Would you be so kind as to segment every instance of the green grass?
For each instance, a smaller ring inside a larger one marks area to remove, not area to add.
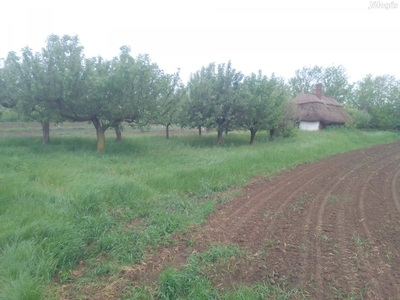
[[[171,233],[187,230],[190,225],[203,223],[207,215],[214,211],[217,200],[213,195],[228,188],[243,184],[251,177],[264,174],[273,174],[298,164],[312,161],[322,157],[371,145],[399,140],[399,134],[386,132],[360,132],[352,130],[328,130],[319,132],[300,132],[296,137],[269,142],[267,134],[258,134],[255,146],[248,146],[249,133],[231,133],[224,137],[224,144],[220,147],[215,146],[216,138],[214,134],[200,137],[196,135],[172,137],[168,142],[163,136],[148,136],[128,137],[118,144],[110,136],[107,141],[106,153],[96,153],[96,139],[77,135],[61,137],[52,137],[50,146],[41,146],[41,137],[1,137],[0,143],[0,299],[36,299],[51,298],[46,287],[56,275],[62,283],[71,282],[71,274],[80,261],[84,261],[88,277],[107,276],[118,270],[120,266],[140,262],[147,247],[169,242],[168,237]],[[243,287],[242,293],[251,293]]]
[[[260,282],[250,286],[242,285],[234,286],[231,291],[219,291],[212,283],[209,277],[206,275],[210,265],[217,264],[226,264],[228,260],[236,259],[244,255],[245,251],[235,246],[213,246],[204,252],[193,254],[188,258],[188,263],[179,269],[171,268],[163,272],[160,276],[158,288],[155,295],[157,299],[171,300],[174,299],[220,299],[224,300],[267,299],[288,299],[296,297],[296,299],[304,299],[305,297],[301,290],[288,286],[284,280],[273,285],[265,281]]]
[[[370,244],[369,240],[365,238],[364,238],[359,235],[355,233],[354,235],[353,233],[352,239],[355,245],[361,248],[367,248]]]

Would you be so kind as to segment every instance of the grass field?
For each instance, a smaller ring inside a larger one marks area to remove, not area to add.
[[[50,124],[51,137],[56,136],[69,136],[78,134],[81,136],[96,136],[96,132],[91,122],[78,122],[74,123],[68,122],[57,124]],[[36,122],[0,122],[0,136],[36,136],[41,135],[42,131],[41,124]],[[138,128],[133,128],[128,124],[122,124],[123,132],[123,136],[128,136],[147,135],[154,134],[161,135],[165,134],[165,127],[160,125],[154,125],[140,129]],[[170,135],[177,135],[197,133],[197,129],[182,129],[176,126],[170,126]],[[115,135],[112,130],[109,130],[105,133],[109,136]]]
[[[187,230],[192,224],[201,224],[219,202],[228,200],[229,196],[220,195],[229,188],[242,185],[256,175],[270,176],[294,165],[312,161],[322,157],[375,144],[391,142],[400,139],[399,134],[388,132],[362,132],[344,129],[318,132],[301,132],[293,138],[277,138],[271,143],[264,132],[257,136],[255,145],[248,146],[249,133],[231,133],[224,137],[224,144],[220,147],[215,146],[216,138],[215,134],[174,136],[168,141],[161,135],[128,136],[117,144],[111,136],[107,139],[106,153],[95,152],[96,141],[94,137],[77,134],[52,137],[50,146],[42,146],[40,136],[4,136],[0,140],[0,299],[57,299],[57,288],[66,283],[71,283],[71,275],[81,262],[85,263],[87,271],[81,281],[73,282],[77,290],[88,281],[117,273],[124,266],[140,262],[148,248],[170,242],[169,234]],[[197,290],[206,300],[207,296],[200,293],[211,291],[212,298],[235,299],[253,299],[251,295],[267,295],[268,286],[240,287],[236,290],[221,294],[203,278],[197,277],[203,285],[188,287]],[[171,280],[174,270],[161,274],[158,290],[142,292],[133,288],[125,299],[146,298],[176,299],[170,286],[182,283]],[[198,276],[198,268],[202,267],[197,255],[191,261],[182,272],[188,276]],[[237,248],[230,251],[223,249],[221,257],[241,254]],[[292,290],[281,290],[283,297],[297,290],[294,286]],[[241,293],[251,298],[241,297]],[[208,263],[204,257],[201,262]]]

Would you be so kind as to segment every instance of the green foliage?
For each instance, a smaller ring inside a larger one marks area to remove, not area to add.
[[[42,291],[42,284],[39,279],[25,274],[21,274],[17,279],[10,281],[3,291],[0,292],[0,299],[9,300],[22,300],[20,299],[29,300],[40,300],[44,298]]]
[[[185,89],[179,78],[179,72],[174,74],[165,74],[145,53],[132,58],[129,46],[122,46],[120,54],[111,60],[106,60],[100,57],[86,58],[77,36],[63,36],[51,35],[47,38],[45,47],[40,52],[34,53],[27,47],[23,48],[21,58],[14,52],[10,52],[6,59],[1,59],[0,72],[0,105],[7,108],[14,108],[19,116],[25,120],[41,122],[43,130],[43,142],[48,144],[49,126],[50,122],[75,121],[91,121],[95,127],[98,140],[98,150],[105,150],[105,131],[109,128],[115,128],[119,140],[121,126],[125,121],[136,127],[144,129],[151,124],[160,124],[166,126],[168,139],[168,130],[170,125],[179,125],[183,127],[198,128],[200,134],[203,127],[218,131],[218,144],[222,143],[222,133],[245,128],[251,131],[251,144],[259,130],[281,131],[284,136],[292,136],[296,132],[290,128],[294,119],[288,116],[288,110],[285,106],[289,91],[293,96],[301,92],[314,92],[315,83],[322,82],[324,93],[363,112],[357,114],[359,128],[400,129],[400,113],[399,109],[400,89],[399,81],[388,75],[373,77],[369,75],[357,84],[353,92],[353,85],[349,84],[346,69],[342,66],[319,67],[304,67],[296,72],[295,76],[289,80],[289,87],[285,86],[284,81],[272,74],[269,78],[260,74],[253,74],[245,78],[242,73],[234,69],[231,63],[216,65],[212,63],[192,75]],[[6,112],[2,111],[2,119],[7,121]],[[370,125],[366,112],[371,116]]]
[[[217,294],[213,289],[210,281],[209,281],[204,277],[191,270],[189,265],[187,269],[181,272],[175,269],[169,269],[165,271],[161,274],[160,280],[160,284],[158,293],[159,299],[171,300],[174,299],[218,299]]]
[[[208,130],[215,129],[218,133],[218,144],[222,143],[222,132],[228,132],[239,127],[237,120],[240,114],[240,105],[243,74],[233,69],[230,61],[226,64],[220,64],[217,66],[212,62],[207,68],[203,68],[192,76],[188,84],[189,96],[189,100],[187,107],[189,112],[188,117],[183,119],[185,123],[192,127],[205,126]]]
[[[0,105],[7,108],[11,108],[16,106],[18,101],[19,95],[21,91],[22,87],[20,72],[19,64],[18,63],[19,59],[16,52],[9,52],[6,58],[1,60],[0,69]]]
[[[156,295],[158,299],[240,299],[288,299],[294,297],[300,299],[305,297],[303,293],[297,288],[290,287],[284,282],[274,285],[264,282],[248,286],[241,285],[233,287],[231,291],[218,291],[217,287],[213,286],[211,280],[206,276],[204,271],[211,265],[218,264],[224,264],[227,260],[240,258],[245,252],[235,246],[227,246],[215,245],[204,252],[196,254],[192,254],[189,258],[187,264],[181,269],[170,268],[163,272],[160,276],[158,289]]]
[[[283,79],[275,77],[273,73],[270,78],[262,75],[261,70],[257,75],[253,73],[244,80],[243,94],[240,108],[241,112],[238,118],[238,125],[242,128],[250,130],[251,134],[250,144],[252,144],[256,133],[261,130],[271,130],[277,127],[284,117],[285,110],[288,98]]]
[[[122,265],[141,261],[147,247],[168,242],[169,234],[189,229],[190,225],[203,223],[208,215],[214,211],[218,198],[214,197],[215,193],[243,183],[253,176],[278,172],[286,168],[333,154],[373,144],[393,141],[399,138],[398,134],[386,132],[360,132],[356,130],[331,130],[318,132],[299,132],[294,138],[284,139],[279,137],[271,144],[265,134],[254,147],[248,147],[247,133],[232,133],[226,136],[224,146],[216,147],[213,135],[197,136],[175,136],[168,142],[158,136],[144,136],[127,138],[120,143],[110,143],[108,153],[96,153],[92,151],[93,138],[74,136],[53,138],[51,146],[43,147],[37,137],[2,137],[0,151],[0,252],[0,299],[28,299],[28,291],[38,299],[46,298],[45,287],[56,273],[63,281],[69,280],[70,273],[82,259],[90,276],[113,274]],[[233,248],[217,247],[198,257],[199,263],[223,262],[226,257],[240,255]]]
[[[368,248],[370,244],[370,242],[369,240],[362,237],[358,234],[354,233],[352,237],[352,242],[353,240],[354,244],[362,248]]]
[[[182,113],[186,113],[182,109],[182,105],[187,96],[185,88],[181,82],[178,73],[177,73],[173,75],[164,74],[160,74],[159,81],[159,90],[158,97],[156,97],[151,101],[152,107],[150,110],[150,115],[148,122],[152,124],[158,124],[163,125],[167,128],[166,131],[166,137],[169,138],[169,125],[178,125],[181,123],[179,118]]]
[[[212,112],[212,107],[211,102],[214,96],[215,74],[215,64],[210,64],[207,68],[203,67],[202,69],[191,75],[190,79],[187,86],[187,100],[184,105],[184,109],[182,111],[180,119],[183,126],[191,128],[205,127],[210,121],[207,119],[211,118]]]
[[[298,134],[299,130],[298,127],[293,124],[289,122],[288,122],[279,127],[278,128],[277,134],[280,135],[285,138],[289,138],[294,137]]]
[[[15,122],[20,120],[20,118],[18,114],[14,109],[10,109],[2,108],[0,106],[0,122]]]
[[[118,128],[119,124],[124,121],[132,123],[140,127],[145,126],[151,122],[157,124],[169,124],[176,121],[177,100],[180,94],[175,92],[179,82],[179,74],[170,75],[166,74],[154,63],[150,59],[148,55],[139,55],[134,59],[130,54],[130,48],[126,46],[121,47],[121,54],[110,61],[99,58],[85,58],[78,37],[65,35],[61,37],[55,35],[51,35],[47,38],[46,45],[40,53],[34,53],[27,47],[22,50],[22,58],[18,57],[14,52],[10,52],[0,71],[0,104],[5,107],[16,107],[26,120],[34,120],[42,123],[44,131],[44,143],[48,142],[46,136],[49,122],[60,122],[64,120],[77,121],[91,121],[95,127],[98,138],[98,150],[104,150],[104,132],[110,127]]]
[[[348,77],[346,69],[341,65],[337,66],[323,67],[322,66],[304,67],[300,70],[296,70],[294,78],[289,79],[289,84],[291,96],[294,97],[302,92],[315,93],[315,85],[318,83],[322,83],[323,87],[323,94],[332,97],[342,104],[348,103],[352,93],[353,85],[348,82]]]
[[[371,128],[371,121],[372,117],[368,112],[364,110],[360,110],[356,108],[345,106],[346,111],[347,111],[354,120],[354,124],[345,124],[348,126],[354,126],[358,129],[367,129]]]
[[[400,81],[394,77],[389,75],[377,76],[368,75],[356,84],[354,95],[349,104],[354,108],[367,113],[371,116],[371,120],[369,122],[369,126],[376,129],[385,130],[397,129],[400,128]],[[368,119],[364,112],[364,118]]]
[[[218,293],[207,278],[207,277],[202,274],[202,269],[210,263],[222,262],[232,257],[240,257],[244,252],[243,250],[234,246],[212,246],[207,251],[197,254],[193,254],[189,257],[188,262],[182,270],[178,270],[173,268],[168,269],[161,274],[160,277],[159,287],[157,293],[160,299],[219,299]]]
[[[43,126],[43,142],[48,144],[48,133],[47,129],[50,122],[60,122],[64,119],[59,115],[57,104],[62,98],[67,97],[79,98],[77,91],[80,86],[81,62],[82,48],[77,37],[64,36],[61,38],[55,35],[49,35],[46,46],[40,53],[33,53],[31,49],[26,47],[21,50],[22,54],[21,58],[17,56],[13,51],[9,53],[2,71],[3,77],[4,93],[0,97],[7,105],[15,108],[24,120],[40,122]]]
[[[290,91],[293,97],[301,92],[306,92],[315,93],[315,84],[319,82],[323,84],[324,94],[333,97],[341,103],[346,105],[348,111],[355,121],[354,127],[361,129],[372,128],[382,130],[400,129],[400,81],[393,76],[388,75],[376,76],[368,75],[357,83],[353,84],[348,84],[348,77],[345,70],[342,66],[325,68],[323,67],[315,66],[312,68],[305,67],[296,71],[296,75],[289,80]]]
[[[198,256],[201,262],[208,263],[220,262],[224,262],[230,258],[233,257],[239,257],[243,255],[245,251],[243,249],[236,246],[230,245],[232,246],[220,245],[211,245],[208,250],[204,252],[199,254]]]
[[[174,99],[174,92],[179,80],[179,74],[169,75],[160,70],[157,64],[152,62],[148,55],[139,55],[134,59],[130,54],[130,48],[124,45],[121,49],[119,57],[114,58],[111,65],[111,70],[105,73],[105,91],[107,95],[102,104],[105,114],[100,116],[110,123],[121,121],[128,121],[140,127],[145,126],[150,122],[155,124],[163,122],[162,117],[166,116],[173,109]]]

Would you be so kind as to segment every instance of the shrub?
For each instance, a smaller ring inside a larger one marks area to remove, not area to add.
[[[289,122],[283,125],[279,127],[278,126],[277,134],[285,138],[288,138],[296,136],[298,133],[298,128],[295,123]]]
[[[15,122],[19,121],[19,117],[17,113],[13,110],[9,109],[0,109],[0,122]]]
[[[366,129],[371,128],[371,123],[372,117],[368,112],[364,110],[360,110],[356,108],[350,107],[345,107],[346,110],[354,120],[353,126],[354,126],[358,129]],[[351,127],[353,125],[347,124],[346,125]]]

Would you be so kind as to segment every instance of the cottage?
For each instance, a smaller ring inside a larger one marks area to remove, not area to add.
[[[333,98],[322,95],[322,84],[316,84],[316,94],[308,93],[301,93],[292,100],[299,107],[299,129],[301,130],[314,131],[323,129],[325,125],[342,125],[349,122],[355,122],[352,118],[342,106]]]

